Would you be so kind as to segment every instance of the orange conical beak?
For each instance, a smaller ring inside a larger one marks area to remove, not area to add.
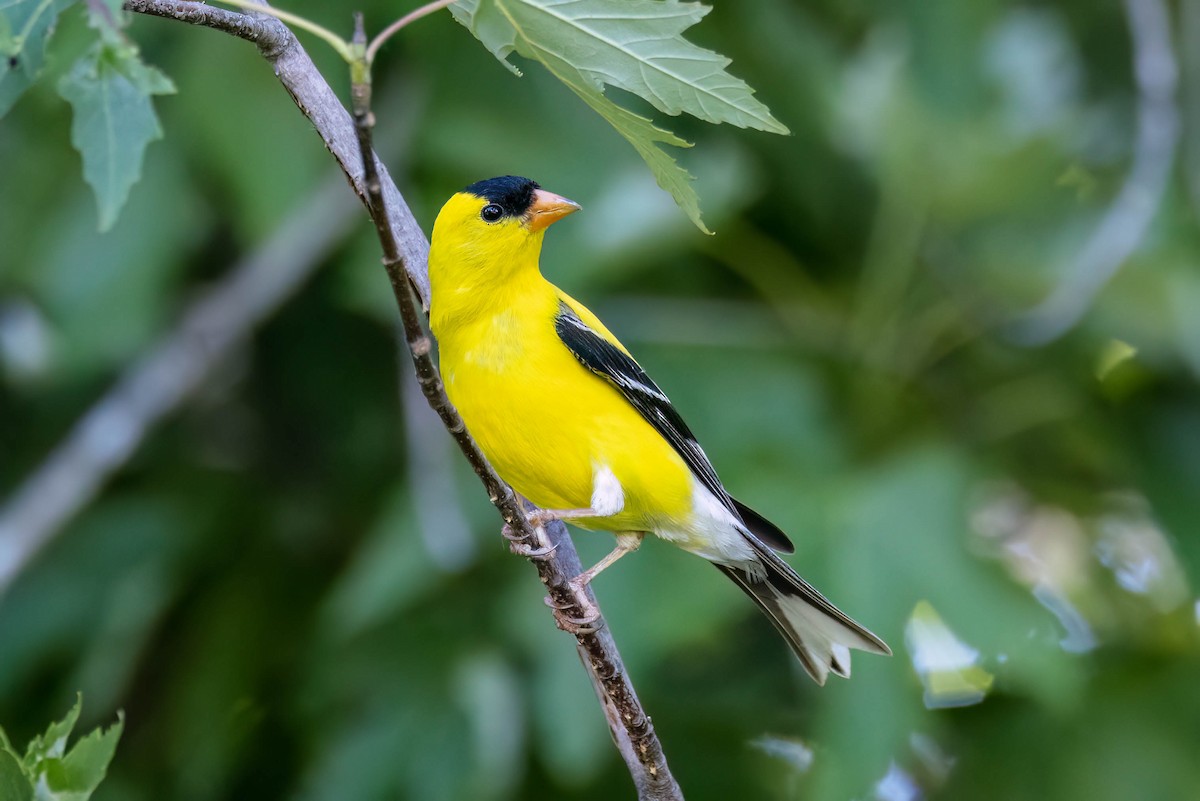
[[[544,190],[539,189],[534,191],[534,201],[525,215],[527,228],[532,231],[536,232],[544,229],[557,220],[574,212],[580,210],[581,206],[573,201]]]

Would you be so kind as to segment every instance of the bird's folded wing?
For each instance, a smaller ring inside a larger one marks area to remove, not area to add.
[[[563,343],[586,368],[610,382],[645,420],[668,441],[700,481],[738,520],[742,518],[729,495],[721,483],[711,463],[686,424],[663,392],[622,347],[589,326],[564,300],[555,319],[556,332]]]

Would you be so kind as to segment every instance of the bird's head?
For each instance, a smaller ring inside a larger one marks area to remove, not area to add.
[[[434,225],[430,258],[431,282],[443,277],[457,286],[476,284],[484,272],[490,280],[504,280],[511,271],[536,266],[545,229],[555,221],[580,209],[578,204],[542,189],[531,179],[513,176],[503,176],[474,183],[457,193],[443,206]]]

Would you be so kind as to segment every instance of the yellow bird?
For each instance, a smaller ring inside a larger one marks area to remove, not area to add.
[[[575,580],[582,586],[652,533],[712,562],[755,601],[785,638],[809,674],[822,685],[828,673],[850,676],[849,648],[890,655],[885,642],[841,612],[772,551],[793,552],[791,541],[774,525],[728,495],[706,455],[667,397],[593,313],[542,277],[538,263],[546,227],[581,207],[525,178],[505,176],[475,183],[453,196],[440,211],[434,227],[429,258],[432,330],[438,340],[445,388],[479,446],[497,471],[516,491],[545,511],[541,519],[560,518],[584,528],[611,531],[617,536],[617,549]]]

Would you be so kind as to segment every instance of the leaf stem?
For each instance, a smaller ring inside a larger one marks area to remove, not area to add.
[[[366,61],[368,65],[372,63],[382,45],[395,34],[410,23],[451,5],[455,0],[434,0],[414,10],[393,22],[375,37],[368,46],[366,52]]]
[[[245,10],[272,16],[288,24],[314,34],[325,41],[348,63],[353,62],[355,57],[346,41],[330,30],[310,20],[295,14],[268,6],[256,0],[216,0],[218,2]]]

